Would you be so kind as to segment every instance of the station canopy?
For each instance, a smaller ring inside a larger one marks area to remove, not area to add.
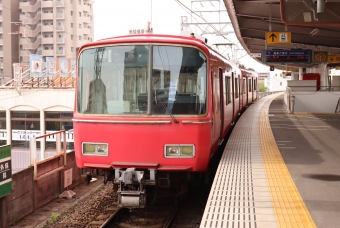
[[[340,66],[340,0],[253,0],[223,0],[234,28],[235,33],[243,47],[248,53],[260,62],[281,69],[287,69],[288,66],[309,68],[310,67],[316,67],[321,63],[326,63],[330,66]]]

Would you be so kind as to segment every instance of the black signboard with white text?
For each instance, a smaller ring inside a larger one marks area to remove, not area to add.
[[[308,63],[312,62],[312,50],[265,50],[263,54],[263,59],[262,59],[264,63]]]

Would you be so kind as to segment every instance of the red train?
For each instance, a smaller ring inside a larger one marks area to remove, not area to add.
[[[212,158],[244,108],[257,99],[257,73],[240,69],[208,46],[203,39],[192,37],[149,34],[112,37],[83,45],[79,51],[75,109],[74,114],[74,141],[77,164],[79,168],[95,168],[105,170],[105,181],[112,180],[118,191],[118,202],[121,207],[136,208],[146,206],[146,190],[147,186],[158,187],[182,186],[177,189],[183,193],[185,184],[193,175],[205,173]]]

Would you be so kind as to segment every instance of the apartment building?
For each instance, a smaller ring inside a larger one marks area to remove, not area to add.
[[[45,61],[45,57],[49,56],[57,58],[76,58],[76,54],[79,47],[85,43],[93,41],[94,34],[93,27],[93,0],[0,0],[0,61],[1,65],[0,78],[0,85],[13,78],[13,70],[12,64],[19,61],[23,64],[29,64],[30,54],[38,54],[43,56],[43,61]]]

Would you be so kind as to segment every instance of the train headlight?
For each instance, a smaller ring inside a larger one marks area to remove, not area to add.
[[[191,158],[195,157],[195,145],[181,144],[168,145],[170,144],[164,146],[164,156],[167,158]]]
[[[87,143],[87,142],[82,144],[82,153],[85,155],[102,156],[108,156],[108,144],[106,143]]]

